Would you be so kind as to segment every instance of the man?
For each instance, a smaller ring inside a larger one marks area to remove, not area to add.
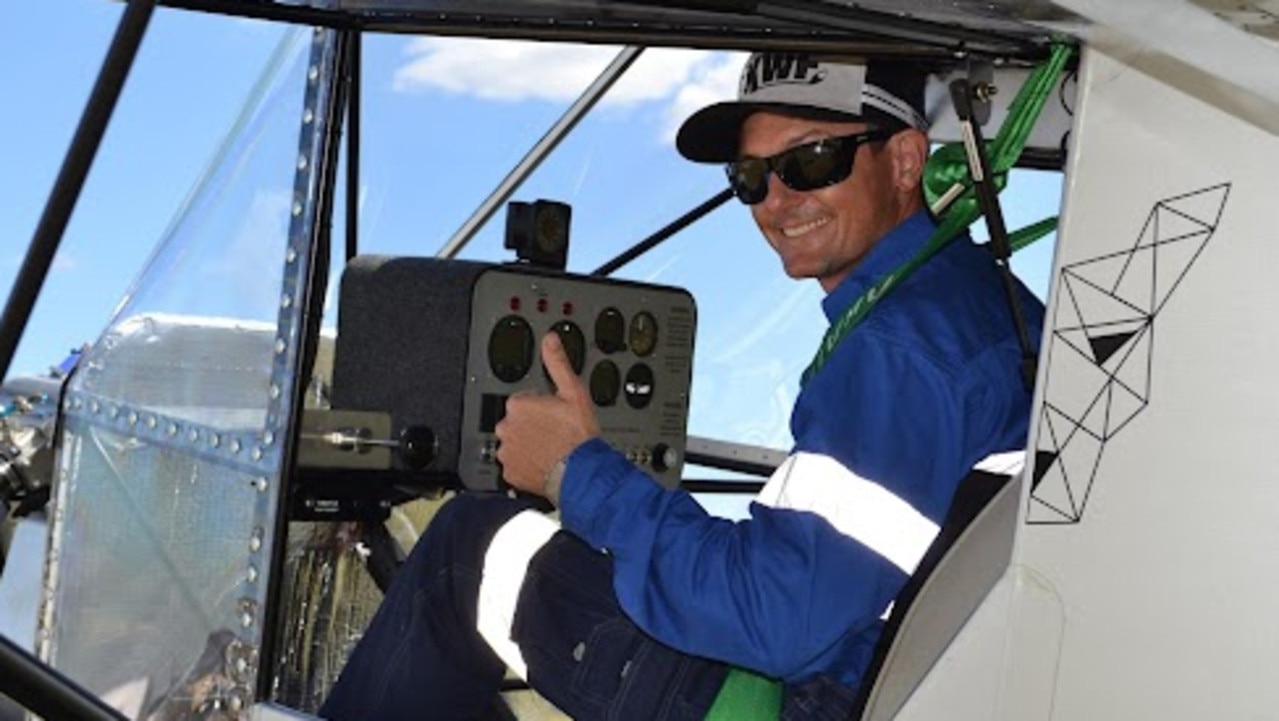
[[[832,338],[809,372],[791,418],[796,447],[741,523],[710,517],[686,492],[662,489],[599,438],[592,403],[554,334],[545,337],[541,353],[558,391],[554,396],[513,396],[497,429],[505,479],[515,487],[550,499],[559,507],[563,531],[517,500],[464,497],[446,504],[406,564],[322,712],[332,719],[469,718],[483,713],[508,664],[526,674],[530,684],[575,718],[702,719],[734,664],[786,682],[785,718],[838,718],[852,704],[893,600],[935,536],[959,481],[987,454],[1024,448],[1030,399],[1020,376],[1021,351],[991,255],[960,237],[911,273],[904,269],[936,230],[922,200],[921,175],[928,151],[923,112],[924,75],[908,66],[879,62],[856,64],[797,55],[753,55],[744,70],[739,100],[702,109],[680,129],[679,151],[694,161],[728,163],[729,180],[791,277],[816,279],[827,293],[823,306],[834,327],[848,332]],[[1034,339],[1040,335],[1043,307],[1023,288],[1017,290]],[[887,293],[881,281],[895,273],[901,277]]]

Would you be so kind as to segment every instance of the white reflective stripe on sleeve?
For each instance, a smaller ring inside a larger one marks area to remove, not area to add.
[[[811,512],[823,518],[842,534],[854,539],[888,560],[908,574],[913,572],[939,531],[938,525],[879,484],[860,477],[832,458],[818,454],[800,452],[792,455],[775,471],[756,499],[761,504],[776,508]]]
[[[1012,476],[1021,472],[1024,468],[1026,456],[1025,451],[1011,451],[989,455],[974,466],[974,470],[995,474]]]
[[[509,519],[496,533],[485,554],[477,611],[477,630],[501,660],[523,679],[527,679],[527,665],[515,643],[510,640],[511,629],[520,592],[531,559],[560,528],[558,523],[537,511],[526,510]]]

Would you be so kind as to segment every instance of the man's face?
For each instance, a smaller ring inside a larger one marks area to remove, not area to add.
[[[816,278],[827,293],[832,290],[885,234],[914,211],[896,180],[901,172],[889,143],[872,143],[858,147],[852,173],[847,179],[834,185],[810,191],[793,191],[770,173],[766,199],[750,207],[756,223],[781,259],[788,275],[794,278]],[[865,131],[866,124],[809,120],[759,111],[748,118],[741,129],[740,156],[769,157],[796,146]]]

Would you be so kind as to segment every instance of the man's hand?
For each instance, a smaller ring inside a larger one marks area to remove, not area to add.
[[[573,370],[557,334],[551,331],[541,341],[541,353],[543,362],[556,388],[555,395],[526,393],[513,395],[507,400],[505,417],[496,425],[495,432],[500,442],[496,458],[502,463],[504,479],[516,489],[546,497],[545,483],[549,472],[556,462],[566,457],[580,444],[600,434],[592,400],[587,389]]]

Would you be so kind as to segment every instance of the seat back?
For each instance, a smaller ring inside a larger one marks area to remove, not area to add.
[[[940,532],[916,570],[898,596],[863,683],[851,718],[860,721],[890,721],[899,711],[1012,561],[1021,478],[975,470],[961,483]]]

